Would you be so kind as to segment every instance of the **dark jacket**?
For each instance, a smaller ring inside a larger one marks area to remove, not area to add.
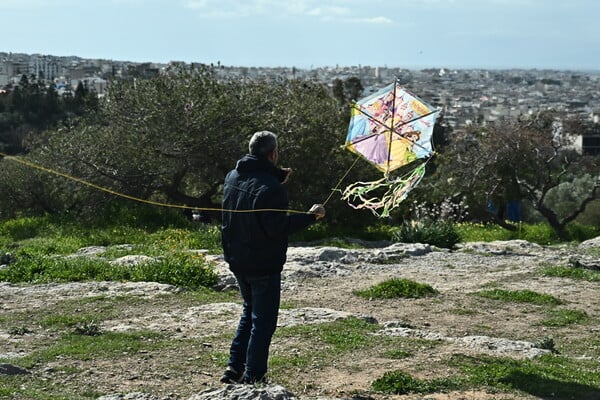
[[[225,258],[232,272],[255,276],[267,275],[281,272],[285,263],[288,244],[288,236],[305,228],[315,222],[316,218],[314,214],[287,214],[288,200],[286,189],[281,182],[285,179],[286,172],[278,168],[266,158],[261,158],[251,155],[247,155],[238,161],[235,169],[229,172],[225,179],[223,196],[222,243]],[[281,210],[277,211],[233,212],[227,210],[266,210]]]

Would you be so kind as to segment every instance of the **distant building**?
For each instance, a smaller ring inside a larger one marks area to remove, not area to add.
[[[79,85],[80,81],[86,89],[87,88],[90,91],[95,93],[99,96],[103,96],[108,88],[108,81],[101,78],[95,77],[87,77],[82,79],[75,79],[71,80],[71,86],[74,90]]]
[[[12,62],[8,61],[0,61],[0,87],[2,87],[8,85],[10,81],[10,78],[14,75]]]
[[[39,56],[35,55],[37,56],[32,56],[29,62],[28,69],[28,74],[35,76],[37,80],[42,81],[51,81],[60,75],[60,66],[58,62],[53,58],[46,56]]]

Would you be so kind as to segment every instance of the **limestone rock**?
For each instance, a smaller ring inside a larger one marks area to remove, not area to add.
[[[187,400],[296,400],[297,398],[285,388],[279,385],[268,385],[263,387],[259,387],[248,385],[228,385],[223,388],[211,389],[192,396]]]

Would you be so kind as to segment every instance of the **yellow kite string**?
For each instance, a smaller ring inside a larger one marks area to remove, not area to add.
[[[140,198],[129,195],[112,190],[59,171],[49,168],[0,152],[0,156],[1,156],[8,160],[14,161],[23,165],[68,179],[109,194],[138,202],[151,205],[171,208],[186,209],[201,211],[222,211],[238,213],[263,212],[271,211],[272,212],[281,212],[301,214],[307,213],[306,211],[274,209],[261,209],[239,210],[205,207],[199,207],[164,203]]]
[[[351,170],[361,157],[362,156],[358,155],[355,160],[345,173],[340,179],[333,189],[331,191],[329,195],[323,204],[324,205],[326,205],[329,201],[333,195],[338,189],[342,182],[344,180]]]

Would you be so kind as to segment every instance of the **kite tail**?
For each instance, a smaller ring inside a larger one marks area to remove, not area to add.
[[[406,198],[410,191],[414,189],[425,175],[425,164],[422,164],[407,175],[390,180],[384,178],[376,181],[368,182],[357,182],[350,185],[342,192],[342,199],[348,202],[349,206],[355,209],[368,209],[375,215],[380,218],[385,218],[389,217],[390,211],[395,208]],[[378,189],[385,189],[384,193],[380,198],[370,193]]]

